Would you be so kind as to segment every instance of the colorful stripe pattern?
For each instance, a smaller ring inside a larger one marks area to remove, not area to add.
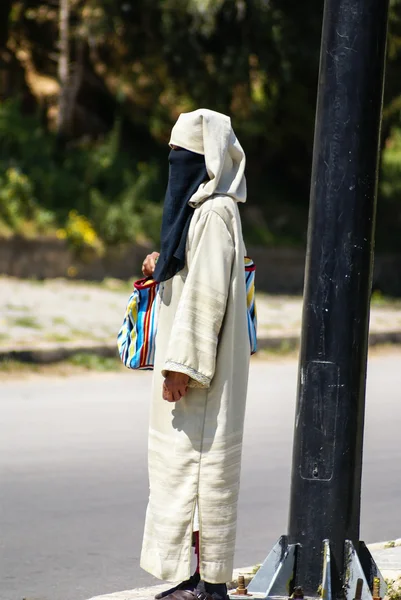
[[[129,298],[123,323],[118,335],[117,341],[120,357],[123,363],[128,369],[150,370],[154,368],[155,340],[157,327],[158,305],[157,301],[159,284],[153,280],[149,279],[143,279],[134,283],[134,291]]]
[[[248,328],[251,350],[251,354],[254,354],[257,350],[257,318],[255,298],[255,275],[256,267],[253,261],[249,257],[245,257],[245,276],[247,299],[247,310]]]
[[[126,368],[144,370],[152,370],[154,366],[155,344],[159,306],[158,295],[159,284],[151,279],[142,279],[134,283],[134,291],[129,298],[123,323],[118,335],[117,343],[120,357]],[[247,299],[247,319],[251,351],[253,355],[257,350],[257,319],[255,299],[255,264],[249,257],[245,257],[245,276]]]

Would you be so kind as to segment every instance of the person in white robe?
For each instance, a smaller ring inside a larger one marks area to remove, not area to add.
[[[173,600],[208,599],[225,600],[227,593],[225,583],[232,578],[235,543],[243,432],[250,356],[244,266],[245,249],[238,204],[246,202],[245,154],[233,131],[229,117],[205,108],[181,114],[171,133],[170,172],[163,217],[161,251],[148,256],[143,263],[143,273],[161,282],[159,290],[160,298],[149,434],[149,476],[150,490],[141,557],[141,567],[158,578],[170,581],[185,581],[158,596]],[[197,572],[190,578],[193,533],[198,530],[199,558]]]

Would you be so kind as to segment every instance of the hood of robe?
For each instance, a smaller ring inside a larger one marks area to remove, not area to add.
[[[246,181],[244,173],[245,169],[245,154],[233,131],[230,118],[223,114],[207,109],[199,109],[192,112],[181,114],[172,130],[170,141],[170,145],[177,146],[204,156],[209,180],[201,184],[189,201],[190,206],[195,207],[211,196],[217,194],[230,196],[237,202],[246,202]]]

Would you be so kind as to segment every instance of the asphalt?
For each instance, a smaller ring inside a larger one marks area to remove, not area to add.
[[[139,568],[139,557],[147,497],[146,444],[150,374],[124,372],[115,374],[69,376],[64,378],[33,376],[21,381],[9,380],[0,382],[0,600],[78,600],[129,588],[151,586],[158,582]],[[247,565],[262,561],[280,534],[286,533],[297,364],[295,360],[252,361],[245,435],[235,565]],[[361,537],[368,543],[381,539],[393,539],[400,536],[399,499],[401,495],[399,427],[401,410],[399,390],[401,386],[400,352],[371,356],[368,374],[361,525]]]
[[[1,277],[0,304],[2,317],[0,321],[0,360],[17,360],[30,363],[56,363],[76,354],[88,353],[106,357],[116,356],[115,333],[118,329],[127,294],[126,290],[105,289],[58,280],[41,284]],[[259,320],[259,349],[289,350],[299,346],[302,302],[301,298],[269,297],[263,295],[258,298]],[[29,555],[36,553],[32,575],[42,573],[48,561],[55,560],[60,569],[60,580],[64,577],[62,561],[57,557],[52,557],[42,548],[43,540],[39,538],[42,511],[38,495],[28,497],[34,513],[36,507],[36,533],[32,539],[32,524],[22,508],[24,499],[13,499],[17,523],[7,524],[22,532],[17,542],[15,561],[22,560],[29,569],[30,562]],[[383,306],[372,306],[369,346],[386,344],[401,345],[401,305],[396,303]],[[388,460],[383,442],[388,431],[378,431],[379,416],[374,427],[368,428],[365,437],[365,471],[371,474],[365,481],[365,494],[377,498],[382,467]],[[368,531],[370,541],[375,530],[390,534],[401,530],[401,519],[394,518],[391,526],[381,526],[386,520],[386,512],[394,513],[393,486],[387,485],[387,495],[382,493],[375,515],[362,507],[362,519]],[[372,552],[385,577],[392,581],[400,581],[397,596],[401,597],[401,539],[394,544],[390,541],[371,545]],[[66,503],[73,502],[77,492],[68,482],[73,480],[72,473],[66,470],[67,480],[57,488],[57,475],[55,470],[53,486],[49,486],[49,493],[54,495],[55,506],[65,496],[65,509],[62,500],[56,512],[68,511]],[[165,584],[92,597],[101,600],[149,600],[158,591],[165,588]],[[246,496],[254,496],[258,503],[256,465],[260,459],[260,449],[256,443],[248,456],[248,468],[242,479],[248,488]],[[71,547],[69,560],[74,561],[73,538],[79,528],[84,527],[88,517],[77,512],[70,532],[60,529],[55,520],[49,535],[62,536]],[[250,548],[250,539],[255,539],[255,528],[262,512],[258,506],[254,516],[247,503],[247,525],[239,523],[239,535]],[[122,529],[127,500],[116,500],[113,488],[105,475],[103,489],[103,505],[110,503],[111,510],[121,510],[121,524]],[[100,538],[94,529],[91,534],[92,551],[82,565],[82,577],[98,561],[104,560],[104,547],[97,557]],[[270,459],[277,459],[281,449],[280,463],[289,463],[290,449],[284,448],[276,433],[271,429]],[[271,500],[267,500],[266,507],[271,521],[282,520],[286,508],[279,507]],[[270,532],[249,554],[259,556],[272,541],[274,533]],[[115,471],[115,481],[127,477],[128,460],[132,460],[132,455],[126,455],[119,470]],[[382,396],[383,411],[392,412],[394,389]],[[83,472],[82,465],[89,468],[88,456],[76,456],[76,467]],[[292,428],[292,404],[288,403],[290,421],[283,439],[290,439],[289,433]],[[381,384],[373,379],[374,398],[380,398]],[[276,485],[278,495],[288,495],[288,485]],[[256,397],[262,397],[266,386],[256,384]],[[78,404],[82,401],[80,395],[85,386],[73,392]],[[0,585],[0,600],[21,600],[14,596],[3,596]],[[145,497],[140,491],[138,508],[142,510]],[[22,494],[26,493],[26,488],[18,482],[15,488]],[[25,462],[29,465],[29,449],[21,441],[26,453]],[[53,589],[58,599],[57,585],[49,582],[48,590]],[[110,525],[110,537],[115,536],[115,520]],[[280,478],[288,480],[288,468],[284,468]],[[112,446],[104,440],[107,456]],[[144,446],[135,457],[137,466]],[[132,486],[124,491],[132,498]],[[75,600],[82,600],[84,587]],[[78,451],[72,446],[67,452],[74,454]],[[49,483],[42,480],[42,492]],[[96,507],[96,499],[92,498],[89,503]],[[24,539],[23,522],[28,533]],[[0,552],[4,549],[4,541],[0,542]],[[119,567],[125,571],[129,566],[125,564]],[[9,555],[3,565],[11,563]],[[248,572],[250,568],[241,568],[241,572]],[[27,472],[28,482],[33,475]],[[245,553],[237,552],[239,559]],[[52,462],[53,456],[44,460]],[[269,490],[274,493],[274,483]],[[79,546],[74,549],[79,556]],[[133,535],[140,535],[139,528]],[[0,503],[4,498],[4,492],[0,497]],[[74,589],[80,589],[77,581]],[[369,425],[369,404],[367,415]],[[295,396],[291,385],[291,395]]]

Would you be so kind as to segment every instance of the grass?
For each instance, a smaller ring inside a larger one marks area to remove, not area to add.
[[[55,332],[51,332],[45,336],[46,341],[53,342],[58,342],[60,343],[67,342],[71,341],[71,336],[66,335]]]
[[[11,303],[7,303],[4,307],[8,310],[19,311],[23,311],[25,312],[30,309],[29,308],[25,306],[21,305],[16,305]]]
[[[271,348],[260,348],[253,357],[253,360],[268,360],[286,358],[292,358],[297,359],[299,352],[298,343],[295,347],[291,340],[283,340],[277,347]]]
[[[27,328],[35,329],[39,330],[43,327],[38,323],[34,317],[30,316],[23,316],[14,319],[12,323],[16,326]]]
[[[59,376],[64,377],[76,374],[80,374],[92,372],[96,373],[113,372],[127,372],[127,370],[122,364],[118,358],[102,357],[92,354],[77,353],[66,360],[52,364],[41,364],[27,363],[14,360],[0,360],[0,376],[2,380],[6,376],[12,379],[26,377],[30,375],[51,376]]]
[[[118,358],[104,357],[93,354],[87,353],[77,353],[68,359],[67,362],[71,365],[87,370],[102,371],[116,371],[120,370],[124,367]]]
[[[386,579],[386,582],[388,586],[386,597],[389,600],[401,600],[401,579],[395,580]]]
[[[397,309],[401,309],[401,303],[400,299],[388,297],[382,294],[382,291],[376,290],[372,293],[371,300],[371,306],[374,308],[382,308]]]
[[[98,337],[92,333],[94,332],[90,331],[85,331],[73,328],[70,332],[71,336],[75,339],[75,338],[84,339],[90,339],[92,340],[97,338]],[[101,339],[104,339],[105,335],[101,335]]]
[[[61,316],[56,316],[58,317],[54,317],[52,320],[53,325],[68,325],[68,323],[65,318]]]
[[[12,360],[0,360],[0,373],[5,374],[15,374],[19,375],[27,373],[34,373],[39,372],[40,365],[28,363],[23,363],[18,361]]]

